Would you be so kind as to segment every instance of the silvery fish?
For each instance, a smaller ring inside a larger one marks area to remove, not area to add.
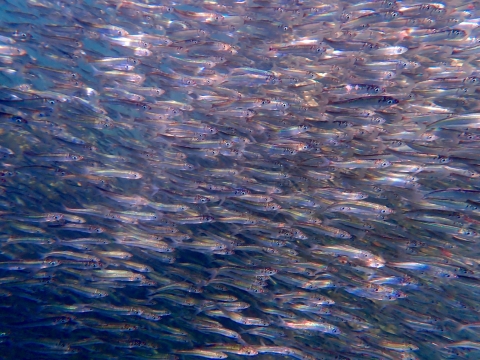
[[[189,1],[103,0],[92,1],[0,0],[0,308],[0,357],[7,359],[80,359],[96,357],[112,359],[284,358],[299,359],[480,359],[479,259],[480,207],[480,81],[478,3],[459,0],[432,3],[394,0],[311,1]]]

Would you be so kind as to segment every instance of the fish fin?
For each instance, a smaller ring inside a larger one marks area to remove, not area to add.
[[[213,268],[211,269],[205,269],[205,271],[211,275],[210,279],[207,281],[205,285],[208,285],[208,283],[215,279],[219,273],[219,269],[215,269]]]
[[[280,326],[285,326],[285,323],[283,319],[281,318],[283,317],[277,316],[277,320],[276,324]]]

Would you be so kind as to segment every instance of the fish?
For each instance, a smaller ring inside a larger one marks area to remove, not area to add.
[[[364,0],[323,2],[282,0],[241,2],[181,0],[171,3],[134,0],[77,1],[3,0],[0,33],[0,331],[1,358],[91,358],[93,353],[102,358],[167,359],[229,358],[354,359],[404,359],[480,358],[480,347],[476,337],[480,321],[479,295],[480,171],[480,112],[477,99],[480,92],[478,4],[461,0],[437,3],[384,0]]]

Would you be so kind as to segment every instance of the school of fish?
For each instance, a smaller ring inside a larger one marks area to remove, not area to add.
[[[311,0],[0,0],[0,359],[240,359],[246,356],[258,359],[479,359],[480,349],[480,3],[463,0],[434,2],[382,0],[325,1]]]

